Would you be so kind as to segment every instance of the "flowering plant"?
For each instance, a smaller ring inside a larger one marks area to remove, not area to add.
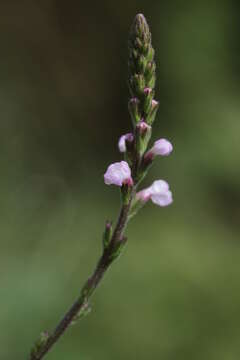
[[[90,298],[113,261],[119,257],[127,241],[125,231],[128,221],[151,199],[154,204],[163,207],[172,203],[172,194],[166,181],[162,180],[157,180],[149,187],[140,191],[137,191],[139,185],[146,175],[156,156],[167,156],[173,151],[172,143],[163,138],[156,141],[151,149],[147,149],[152,133],[152,128],[159,105],[155,99],[156,65],[154,59],[154,50],[152,46],[150,29],[143,14],[138,14],[133,23],[130,34],[129,43],[129,86],[131,97],[129,101],[129,110],[132,122],[132,132],[121,136],[118,143],[119,150],[124,156],[124,160],[109,165],[104,175],[104,182],[108,185],[114,185],[120,188],[122,203],[119,217],[114,229],[111,222],[107,221],[103,236],[103,251],[95,270],[84,285],[79,296],[51,334],[47,332],[43,332],[31,351],[30,360],[40,360],[45,356],[71,324],[88,313],[90,308],[89,303]]]

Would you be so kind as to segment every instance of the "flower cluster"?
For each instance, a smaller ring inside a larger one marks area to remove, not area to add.
[[[162,180],[154,181],[151,186],[136,193],[137,187],[148,171],[156,156],[167,156],[172,152],[173,148],[171,142],[163,138],[155,141],[152,147],[148,150],[148,146],[152,133],[152,127],[160,103],[154,99],[156,76],[155,72],[156,66],[154,59],[154,51],[151,41],[151,34],[145,18],[142,14],[138,14],[133,24],[130,35],[129,44],[129,87],[131,95],[129,102],[129,110],[133,126],[133,131],[125,134],[120,137],[118,144],[119,151],[124,154],[124,161],[114,163],[110,165],[104,175],[105,184],[110,185],[112,184],[121,187],[122,194],[126,194],[127,187],[133,195],[132,207],[137,204],[144,205],[147,201],[151,199],[153,203],[162,207],[166,206],[172,203],[172,194],[166,181]]]

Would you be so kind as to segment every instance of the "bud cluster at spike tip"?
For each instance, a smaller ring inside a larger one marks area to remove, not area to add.
[[[150,29],[145,18],[142,14],[138,14],[135,19],[132,26],[129,39],[129,86],[132,97],[129,103],[129,108],[135,98],[134,107],[135,114],[140,114],[140,117],[135,115],[135,124],[143,118],[147,121],[153,123],[154,114],[150,115],[156,107],[156,102],[154,99],[154,90],[156,79],[156,65],[154,59],[154,50],[152,46]],[[136,98],[140,102],[136,103]]]
[[[133,203],[131,210],[135,213],[150,199],[156,204],[163,207],[172,203],[172,193],[167,182],[163,180],[157,180],[149,187],[137,193],[135,193],[137,187],[147,173],[156,156],[167,156],[172,152],[173,148],[172,144],[166,139],[162,138],[154,142],[152,148],[148,149],[148,145],[152,134],[152,128],[159,106],[159,102],[154,99],[156,78],[156,65],[154,59],[154,50],[152,46],[151,33],[147,22],[143,14],[138,14],[135,18],[130,32],[129,43],[129,86],[131,97],[128,104],[128,107],[132,122],[133,130],[121,136],[118,142],[118,148],[120,152],[124,154],[124,161],[111,164],[104,175],[104,180],[107,185],[113,184],[117,186],[121,187],[122,199],[124,204],[128,204],[130,192],[134,189]]]

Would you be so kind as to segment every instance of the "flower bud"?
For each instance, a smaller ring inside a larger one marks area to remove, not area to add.
[[[144,92],[144,112],[145,114],[149,114],[150,110],[151,112],[152,102],[154,94],[153,90],[149,87],[145,87]]]
[[[132,96],[142,96],[143,90],[144,92],[145,84],[145,80],[143,75],[141,74],[134,74],[131,78],[129,83],[130,89]]]
[[[149,96],[152,92],[152,89],[148,87],[147,86],[144,90],[144,94],[145,96]]]
[[[137,133],[138,133],[143,136],[144,135],[149,131],[150,127],[144,120],[143,118],[136,127]]]
[[[146,118],[146,122],[150,125],[152,125],[155,119],[157,112],[157,111],[159,107],[159,102],[153,99],[151,104],[151,108],[149,112],[147,117]]]
[[[135,128],[135,125],[139,122],[141,118],[140,114],[139,107],[140,102],[138,98],[134,97],[135,98],[130,99],[128,106],[129,110],[133,125]]]
[[[105,229],[103,235],[103,249],[106,249],[110,243],[112,235],[112,222],[107,221],[105,227]]]
[[[152,128],[142,119],[137,125],[136,128],[136,145],[138,153],[142,156],[144,152],[145,152],[148,145],[148,143],[151,137]]]

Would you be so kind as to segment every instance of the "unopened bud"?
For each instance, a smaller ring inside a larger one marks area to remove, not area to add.
[[[130,88],[133,95],[136,94],[138,96],[142,96],[143,90],[144,92],[145,84],[145,80],[143,75],[141,74],[136,74],[131,78],[130,83]]]
[[[125,206],[126,205],[129,203],[131,194],[132,188],[134,184],[132,178],[130,178],[125,181],[124,182],[121,188],[122,202]]]
[[[152,102],[154,94],[153,90],[151,88],[147,87],[145,87],[144,92],[144,112],[147,116],[151,110],[152,106]]]
[[[105,227],[105,229],[103,235],[103,248],[106,249],[110,243],[112,235],[112,222],[108,221],[107,220]]]
[[[132,96],[138,96],[142,102],[143,92],[145,87],[154,88],[156,76],[155,71],[154,52],[151,41],[151,35],[149,27],[145,18],[143,14],[138,14],[135,18],[131,30],[129,40],[129,80],[130,88]]]
[[[138,98],[135,97],[131,99],[130,100],[128,105],[129,109],[129,113],[130,113],[133,125],[135,127],[136,124],[140,121],[141,117],[139,109],[139,106],[140,102]]]
[[[149,112],[147,117],[146,118],[146,122],[150,125],[152,125],[155,119],[159,106],[159,102],[153,99],[151,105],[151,110]]]
[[[148,143],[151,137],[152,128],[143,120],[142,120],[137,124],[136,129],[136,144],[138,153],[139,153],[141,157],[145,151],[148,145]]]
[[[151,87],[149,88],[154,88],[153,84],[155,85],[156,73],[156,65],[154,61],[149,61],[145,69],[145,76],[146,86]],[[149,55],[152,56],[154,55]]]
[[[146,96],[147,96],[151,94],[152,93],[152,89],[148,87],[147,86],[144,90],[145,97]]]

